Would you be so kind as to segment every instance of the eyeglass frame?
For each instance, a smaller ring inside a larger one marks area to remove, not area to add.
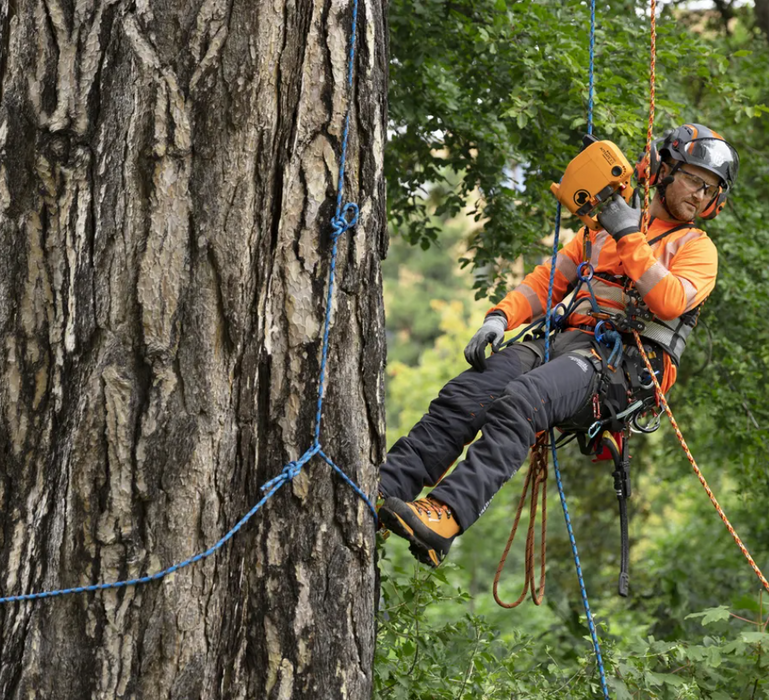
[[[693,190],[689,190],[693,193],[697,193],[703,191],[706,199],[712,199],[717,196],[722,189],[721,184],[715,185],[708,183],[701,177],[684,169],[683,167],[678,167],[675,174],[682,173],[693,180],[702,183],[698,186],[695,186]],[[712,194],[708,194],[708,188],[714,188]],[[686,179],[682,180],[686,183]]]

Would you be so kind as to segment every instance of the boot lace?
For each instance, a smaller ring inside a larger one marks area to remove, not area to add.
[[[424,513],[429,516],[434,512],[439,520],[445,515],[450,520],[454,516],[449,506],[431,498],[427,496],[427,498],[416,500],[413,503],[418,513]]]

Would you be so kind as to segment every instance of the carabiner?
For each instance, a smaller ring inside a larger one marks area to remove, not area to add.
[[[596,324],[594,328],[594,336],[597,342],[601,343],[603,340],[603,332],[602,330],[605,324],[604,320],[600,320]]]
[[[652,422],[647,425],[643,425],[639,424],[639,419],[642,415],[642,411],[638,411],[631,419],[630,423],[631,423],[630,427],[631,431],[637,434],[649,434],[654,432],[660,427],[661,421],[661,413],[653,413],[654,418],[653,418]]]
[[[649,374],[648,369],[644,369],[643,375],[649,376],[649,383],[640,383],[640,387],[645,390],[648,390],[654,387],[654,382],[652,378],[651,380],[651,375]],[[659,375],[659,370],[654,372],[655,375]],[[640,376],[639,379],[643,379]]]
[[[591,263],[587,261],[583,261],[577,268],[577,277],[580,281],[584,282],[588,282],[592,280],[594,275],[594,269]],[[588,274],[583,276],[582,271],[586,265],[589,271]]]

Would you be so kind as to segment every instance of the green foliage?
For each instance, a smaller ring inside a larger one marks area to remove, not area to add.
[[[436,340],[447,331],[440,328],[441,315],[435,311],[437,305],[453,302],[459,305],[458,313],[466,317],[475,312],[480,322],[487,304],[472,301],[472,294],[457,295],[458,289],[469,288],[471,284],[469,274],[458,269],[456,259],[465,250],[463,238],[466,232],[463,225],[441,222],[442,232],[440,240],[426,250],[418,252],[403,239],[396,238],[392,240],[387,259],[383,262],[384,290],[388,344],[388,364],[401,363],[414,367],[422,353],[433,346]]]
[[[451,603],[468,604],[469,596],[452,584],[458,570],[451,563],[437,570],[387,566],[386,549],[379,547],[386,573],[382,577],[382,592],[375,669],[375,699],[426,700],[465,698],[492,699],[509,697],[535,699],[555,698],[588,699],[601,693],[588,635],[579,641],[579,654],[565,660],[554,647],[542,647],[531,633],[516,631],[503,635],[482,616],[466,612],[454,617],[429,614]],[[707,697],[716,700],[769,698],[769,635],[764,621],[736,620],[726,607],[720,606],[687,616],[715,629],[703,636],[700,627],[694,641],[667,642],[650,636],[612,640],[602,628],[603,655],[612,696],[620,700],[681,700]]]
[[[454,619],[437,621],[428,614],[432,607],[450,602],[468,602],[469,596],[450,584],[449,579],[456,571],[450,564],[437,570],[407,570],[396,566],[393,570],[394,576],[382,575],[382,603],[375,670],[375,698],[388,698],[429,700],[465,698],[492,699],[510,697],[541,698],[561,697],[558,693],[574,683],[569,698],[594,698],[598,681],[591,677],[594,668],[588,645],[583,644],[583,654],[572,667],[564,667],[546,653],[541,661],[536,657],[535,639],[515,632],[504,637],[481,616],[466,613]]]
[[[579,2],[394,0],[390,4],[391,46],[390,139],[386,160],[391,228],[401,241],[394,245],[392,266],[386,272],[389,343],[393,350],[388,371],[388,443],[408,431],[446,380],[467,367],[461,352],[489,303],[469,304],[470,296],[498,298],[509,289],[511,260],[538,263],[546,252],[541,240],[552,230],[555,205],[548,189],[578,148],[587,121],[588,9]],[[659,22],[655,135],[676,123],[696,120],[724,133],[743,157],[738,186],[719,219],[702,223],[719,249],[719,279],[682,363],[670,402],[689,444],[719,500],[764,573],[769,566],[769,465],[769,401],[765,389],[769,368],[769,330],[764,322],[769,296],[769,47],[754,25],[751,6],[733,7],[728,31],[720,14],[665,4]],[[603,651],[614,698],[769,698],[765,613],[756,579],[692,473],[672,431],[664,427],[657,435],[632,441],[634,494],[631,503],[631,598],[616,597],[618,536],[610,473],[567,448],[559,455],[593,612],[600,622]],[[485,515],[452,546],[450,567],[436,573],[414,573],[403,543],[388,541],[383,562],[383,608],[376,670],[377,698],[595,698],[600,693],[562,518],[551,512],[548,541],[547,598],[540,608],[527,603],[512,612],[497,609],[488,593],[523,478],[519,474],[499,493]],[[619,2],[599,7],[596,52],[595,133],[613,139],[631,158],[643,149],[648,111],[648,15],[636,2]],[[515,546],[502,581],[502,598],[515,599],[521,583],[522,546]],[[459,256],[473,275],[452,273],[447,255]],[[461,215],[469,214],[471,222],[461,229]]]
[[[468,338],[472,333],[471,328],[481,327],[484,312],[477,308],[472,316],[460,300],[448,302],[437,300],[432,302],[429,317],[440,333],[434,345],[420,354],[417,365],[413,367],[399,361],[390,362],[387,369],[388,385],[386,405],[388,420],[388,446],[420,419],[431,399],[435,397],[442,386],[452,378],[468,368],[462,352]]]
[[[409,242],[428,247],[440,230],[431,215],[457,215],[469,201],[473,217],[485,223],[472,240],[471,254],[463,262],[476,268],[478,294],[498,299],[508,290],[503,280],[507,262],[538,248],[540,239],[551,230],[556,205],[548,188],[579,148],[587,125],[588,7],[578,2],[461,2],[396,0],[391,5],[391,134],[386,162],[391,223]],[[599,14],[596,39],[595,134],[615,140],[631,157],[644,149],[648,109],[648,22],[643,13],[634,12],[632,2]],[[661,21],[658,28],[657,113],[659,131],[690,113],[688,90],[694,85],[700,101],[722,106],[714,122],[729,124],[763,113],[763,105],[756,103],[757,87],[729,79],[730,60],[713,52],[711,45],[672,22]],[[519,183],[511,181],[515,165],[520,166]],[[731,60],[739,64],[755,57],[744,55]]]

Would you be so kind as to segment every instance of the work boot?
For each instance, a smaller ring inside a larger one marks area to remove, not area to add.
[[[454,515],[448,506],[429,497],[412,502],[405,502],[397,498],[388,497],[379,511],[379,518],[391,532],[409,541],[412,554],[420,561],[436,568],[446,556],[453,540],[460,533],[460,527]]]

